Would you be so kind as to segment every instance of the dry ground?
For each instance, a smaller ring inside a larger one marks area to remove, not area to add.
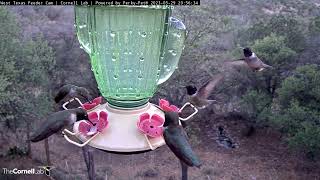
[[[320,162],[306,160],[303,155],[289,151],[285,144],[281,140],[279,134],[269,129],[263,129],[256,132],[252,137],[246,138],[241,136],[242,123],[238,121],[228,121],[216,120],[215,124],[223,125],[227,130],[231,137],[238,143],[239,147],[235,149],[228,150],[218,146],[215,141],[216,133],[216,127],[214,126],[204,128],[200,137],[201,143],[194,148],[197,154],[199,155],[203,162],[201,169],[191,168],[189,172],[189,176],[191,180],[242,180],[240,179],[252,180],[320,180]],[[94,150],[95,169],[99,179],[118,180],[146,180],[151,179],[176,180],[180,179],[180,170],[179,163],[166,146],[164,146],[154,151],[133,155],[127,155],[109,154],[98,150]],[[65,141],[62,137],[56,136],[50,139],[52,164],[57,168],[52,172],[57,179],[87,179],[86,169],[81,150]],[[27,158],[1,158],[0,162],[2,166],[11,167],[17,166],[22,167],[31,167],[39,165],[39,161],[45,162],[45,154],[43,148],[43,142],[33,144],[33,161]],[[47,179],[43,176],[34,177],[28,176],[20,177],[19,179]]]

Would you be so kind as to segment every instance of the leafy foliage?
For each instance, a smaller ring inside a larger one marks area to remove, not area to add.
[[[259,123],[266,122],[271,111],[270,109],[271,107],[272,99],[275,93],[275,90],[278,86],[278,82],[281,74],[296,55],[295,51],[286,46],[285,40],[283,36],[277,36],[273,34],[262,39],[258,39],[253,43],[252,48],[257,55],[266,63],[272,65],[274,69],[266,71],[262,73],[249,73],[247,74],[251,80],[251,86],[242,98],[241,108],[243,112],[249,115],[250,119],[255,119]]]
[[[282,82],[281,87],[277,90],[280,109],[274,115],[272,118],[273,123],[283,131],[287,133],[288,135],[289,144],[293,147],[305,148],[306,151],[314,154],[320,152],[320,106],[319,108],[320,100],[320,68],[316,65],[307,65],[296,68],[294,75],[287,78]]]
[[[304,49],[305,43],[305,37],[304,33],[300,33],[304,31],[303,26],[303,25],[297,18],[289,16],[290,15],[275,15],[268,19],[260,19],[249,28],[240,33],[242,36],[240,40],[241,45],[242,44],[246,44],[251,41],[253,41],[257,39],[261,39],[272,34],[273,33],[277,35],[278,36],[283,36],[285,44],[287,44],[287,46],[295,51],[301,51]]]
[[[2,18],[0,32],[0,55],[1,53],[0,60],[1,61],[0,68],[0,103],[3,108],[1,108],[2,121],[8,121],[9,127],[16,127],[25,123],[30,123],[31,120],[35,120],[34,117],[38,118],[43,117],[51,110],[51,104],[49,100],[50,95],[50,76],[53,70],[55,63],[54,54],[52,48],[50,48],[47,42],[43,39],[41,35],[33,39],[22,39],[19,26],[12,14],[5,7],[0,7],[0,20]],[[30,113],[35,116],[29,117]]]
[[[319,34],[320,32],[320,16],[315,16],[317,17],[312,18],[309,25],[309,29],[310,33],[315,34]]]
[[[317,42],[310,37],[316,38],[319,33],[319,17],[312,18],[308,27],[303,27],[303,23],[296,18],[281,14],[273,16],[269,19],[262,18],[247,29],[239,33],[243,35],[239,42],[249,44],[257,55],[266,63],[273,66],[273,70],[258,74],[248,73],[249,80],[253,78],[251,87],[242,98],[241,108],[243,112],[249,115],[250,119],[258,125],[268,124],[277,126],[283,133],[287,134],[287,139],[290,146],[294,148],[304,149],[306,152],[314,155],[320,151],[320,140],[319,136],[320,126],[320,78],[319,67],[316,65],[305,65],[292,70],[299,62],[298,57],[298,53],[304,53],[303,59],[302,63],[315,62],[311,59],[316,58]],[[305,48],[307,38],[311,43],[306,51]],[[312,58],[307,60],[307,55]]]
[[[319,102],[320,104],[320,74],[319,72],[320,68],[316,65],[307,65],[298,67],[294,73],[294,75],[287,78],[285,80],[282,84],[282,87],[278,91],[280,103],[284,109],[290,105],[292,100],[298,101],[301,105],[311,109],[315,109],[320,111]]]
[[[19,40],[19,28],[12,14],[11,14],[4,8],[0,6],[0,16],[1,20],[0,25],[1,25],[0,32],[0,63],[0,101],[1,107],[0,115],[2,121],[10,117],[11,118],[10,114],[12,114],[11,102],[14,98],[13,99],[14,93],[14,87],[16,83],[16,79],[19,75],[20,71],[16,66],[15,60],[19,58],[19,55],[21,48]]]
[[[296,55],[297,55],[295,51],[289,47],[288,46],[287,44],[284,36],[277,36],[276,34],[272,33],[270,35],[263,38],[264,39],[259,39],[255,41],[252,47],[253,48],[255,53],[258,54],[261,59],[268,64],[271,64],[276,70],[280,70],[284,68],[282,67],[285,66],[291,63],[292,63]]]
[[[270,112],[270,108],[272,99],[271,96],[262,91],[253,90],[249,90],[242,98],[241,107],[242,112],[245,112],[252,121],[261,125],[266,123]]]

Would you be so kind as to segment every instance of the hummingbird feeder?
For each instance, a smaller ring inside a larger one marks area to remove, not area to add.
[[[75,98],[88,113],[88,120],[77,121],[73,126],[73,132],[64,129],[64,138],[71,143],[81,147],[87,145],[103,150],[115,152],[135,152],[152,150],[165,144],[162,134],[162,127],[164,123],[164,110],[178,111],[180,109],[161,99],[159,106],[148,102],[156,90],[157,86],[166,81],[176,69],[183,49],[186,36],[186,29],[184,24],[178,19],[171,17],[172,7],[168,6],[75,6],[75,20],[77,36],[82,48],[89,54],[92,68],[99,90],[108,103],[101,104],[101,98],[96,98],[90,103],[81,103],[79,99]],[[69,135],[76,137],[81,143],[70,140]],[[198,112],[195,108],[195,113],[182,120],[186,120]],[[187,103],[180,110],[191,103]]]

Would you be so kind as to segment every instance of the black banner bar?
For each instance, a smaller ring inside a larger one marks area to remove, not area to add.
[[[74,0],[76,1],[64,0],[66,1],[60,0],[56,1],[52,0],[0,0],[0,5],[30,5],[32,6],[45,5],[95,5],[107,6],[108,5],[133,5],[137,6],[146,5],[170,5],[177,6],[181,5],[186,6],[200,5],[200,0],[136,0],[138,1],[132,0]]]

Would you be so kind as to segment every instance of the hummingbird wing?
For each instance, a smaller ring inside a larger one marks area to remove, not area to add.
[[[42,123],[39,128],[38,127],[32,136],[31,136],[30,140],[33,142],[37,142],[49,137],[50,136],[55,133],[59,132],[61,130],[65,127],[72,124],[78,120],[77,117],[78,113],[86,113],[83,109],[77,108],[75,109],[70,109],[62,111],[60,111],[50,115],[47,119],[47,120]]]
[[[250,57],[248,61],[247,62],[249,67],[253,69],[259,69],[259,71],[263,70],[265,68],[273,68],[273,67],[264,63],[261,59],[256,56],[254,57]]]
[[[264,63],[256,56],[254,56],[252,57],[246,58],[246,62],[248,65],[250,67],[254,69],[262,68]]]
[[[88,102],[92,100],[91,94],[90,93],[86,88],[82,87],[78,87],[79,89],[79,95],[86,99]]]
[[[224,62],[223,65],[223,67],[221,68],[226,69],[238,67],[249,67],[247,63],[244,61],[246,59],[239,59],[237,60]]]
[[[179,159],[187,165],[189,166],[193,166],[200,167],[201,163],[199,159],[193,151],[188,141],[188,138],[185,131],[184,131],[183,127],[178,125],[179,126],[168,127],[168,128],[164,130],[164,139],[166,143],[170,149],[175,155]]]
[[[71,90],[73,86],[69,84],[62,86],[58,91],[58,92],[54,98],[55,102],[58,103],[68,95]]]
[[[241,59],[241,60],[228,61],[224,63],[224,65],[231,66],[247,66],[247,63],[243,60],[245,59]]]
[[[216,86],[223,78],[223,75],[221,74],[219,74],[215,76],[199,89],[197,93],[197,96],[203,99],[207,99],[210,95],[212,91]]]
[[[69,95],[71,98],[78,97],[80,96],[85,98],[87,100],[91,99],[90,93],[89,92],[86,88],[82,87],[79,87],[71,84],[67,84],[67,85],[62,86],[58,91],[54,99],[56,103],[58,103],[62,100]]]

